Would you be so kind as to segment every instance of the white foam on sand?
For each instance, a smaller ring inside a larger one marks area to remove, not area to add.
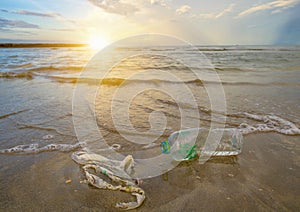
[[[241,123],[238,128],[244,135],[257,132],[276,132],[281,134],[290,135],[300,135],[300,129],[293,123],[292,122],[282,118],[275,115],[260,115],[243,112],[245,113],[240,113],[240,115],[245,117],[246,118],[254,120],[260,122],[257,124],[252,125],[245,123]]]
[[[0,150],[0,154],[10,154],[8,153],[15,154],[29,154],[38,153],[42,152],[51,151],[68,152],[73,151],[77,149],[83,148],[86,144],[82,142],[79,142],[75,144],[49,144],[45,146],[41,147],[39,147],[39,144],[19,145],[11,148],[5,149]]]

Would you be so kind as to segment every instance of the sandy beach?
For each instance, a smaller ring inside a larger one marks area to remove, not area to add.
[[[299,190],[297,186],[299,182],[299,146],[297,137],[280,136],[273,133],[258,135],[252,135],[245,138],[245,147],[243,153],[236,158],[230,157],[221,159],[215,158],[203,165],[199,165],[197,161],[185,162],[166,174],[152,179],[144,180],[142,186],[147,193],[147,198],[142,206],[136,211],[181,211],[185,210],[196,211],[202,210],[213,211],[267,210],[296,211],[299,207]],[[70,158],[70,154],[58,153],[45,153],[40,155],[28,156],[1,156],[1,208],[9,211],[18,210],[32,210],[36,211],[45,209],[59,211],[71,210],[104,211],[120,211],[113,207],[117,201],[134,200],[128,193],[95,189],[79,182],[85,178],[80,169]],[[65,182],[71,180],[70,184]],[[10,166],[13,162],[14,166]]]

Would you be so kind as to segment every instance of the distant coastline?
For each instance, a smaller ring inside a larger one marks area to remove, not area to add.
[[[0,43],[0,48],[41,48],[58,47],[87,47],[88,45],[89,44],[84,44],[66,43]]]

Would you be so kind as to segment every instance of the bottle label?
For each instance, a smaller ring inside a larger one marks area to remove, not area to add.
[[[193,146],[187,145],[183,145],[181,146],[181,150],[183,154],[184,156],[185,154],[184,160],[189,160],[195,158],[197,156],[196,147],[198,146],[194,145]]]

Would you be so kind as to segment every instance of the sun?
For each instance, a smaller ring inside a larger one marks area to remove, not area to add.
[[[95,36],[91,37],[89,41],[88,42],[88,43],[90,47],[90,48],[99,50],[100,49],[101,49],[108,45],[108,41],[103,37],[99,36]]]

